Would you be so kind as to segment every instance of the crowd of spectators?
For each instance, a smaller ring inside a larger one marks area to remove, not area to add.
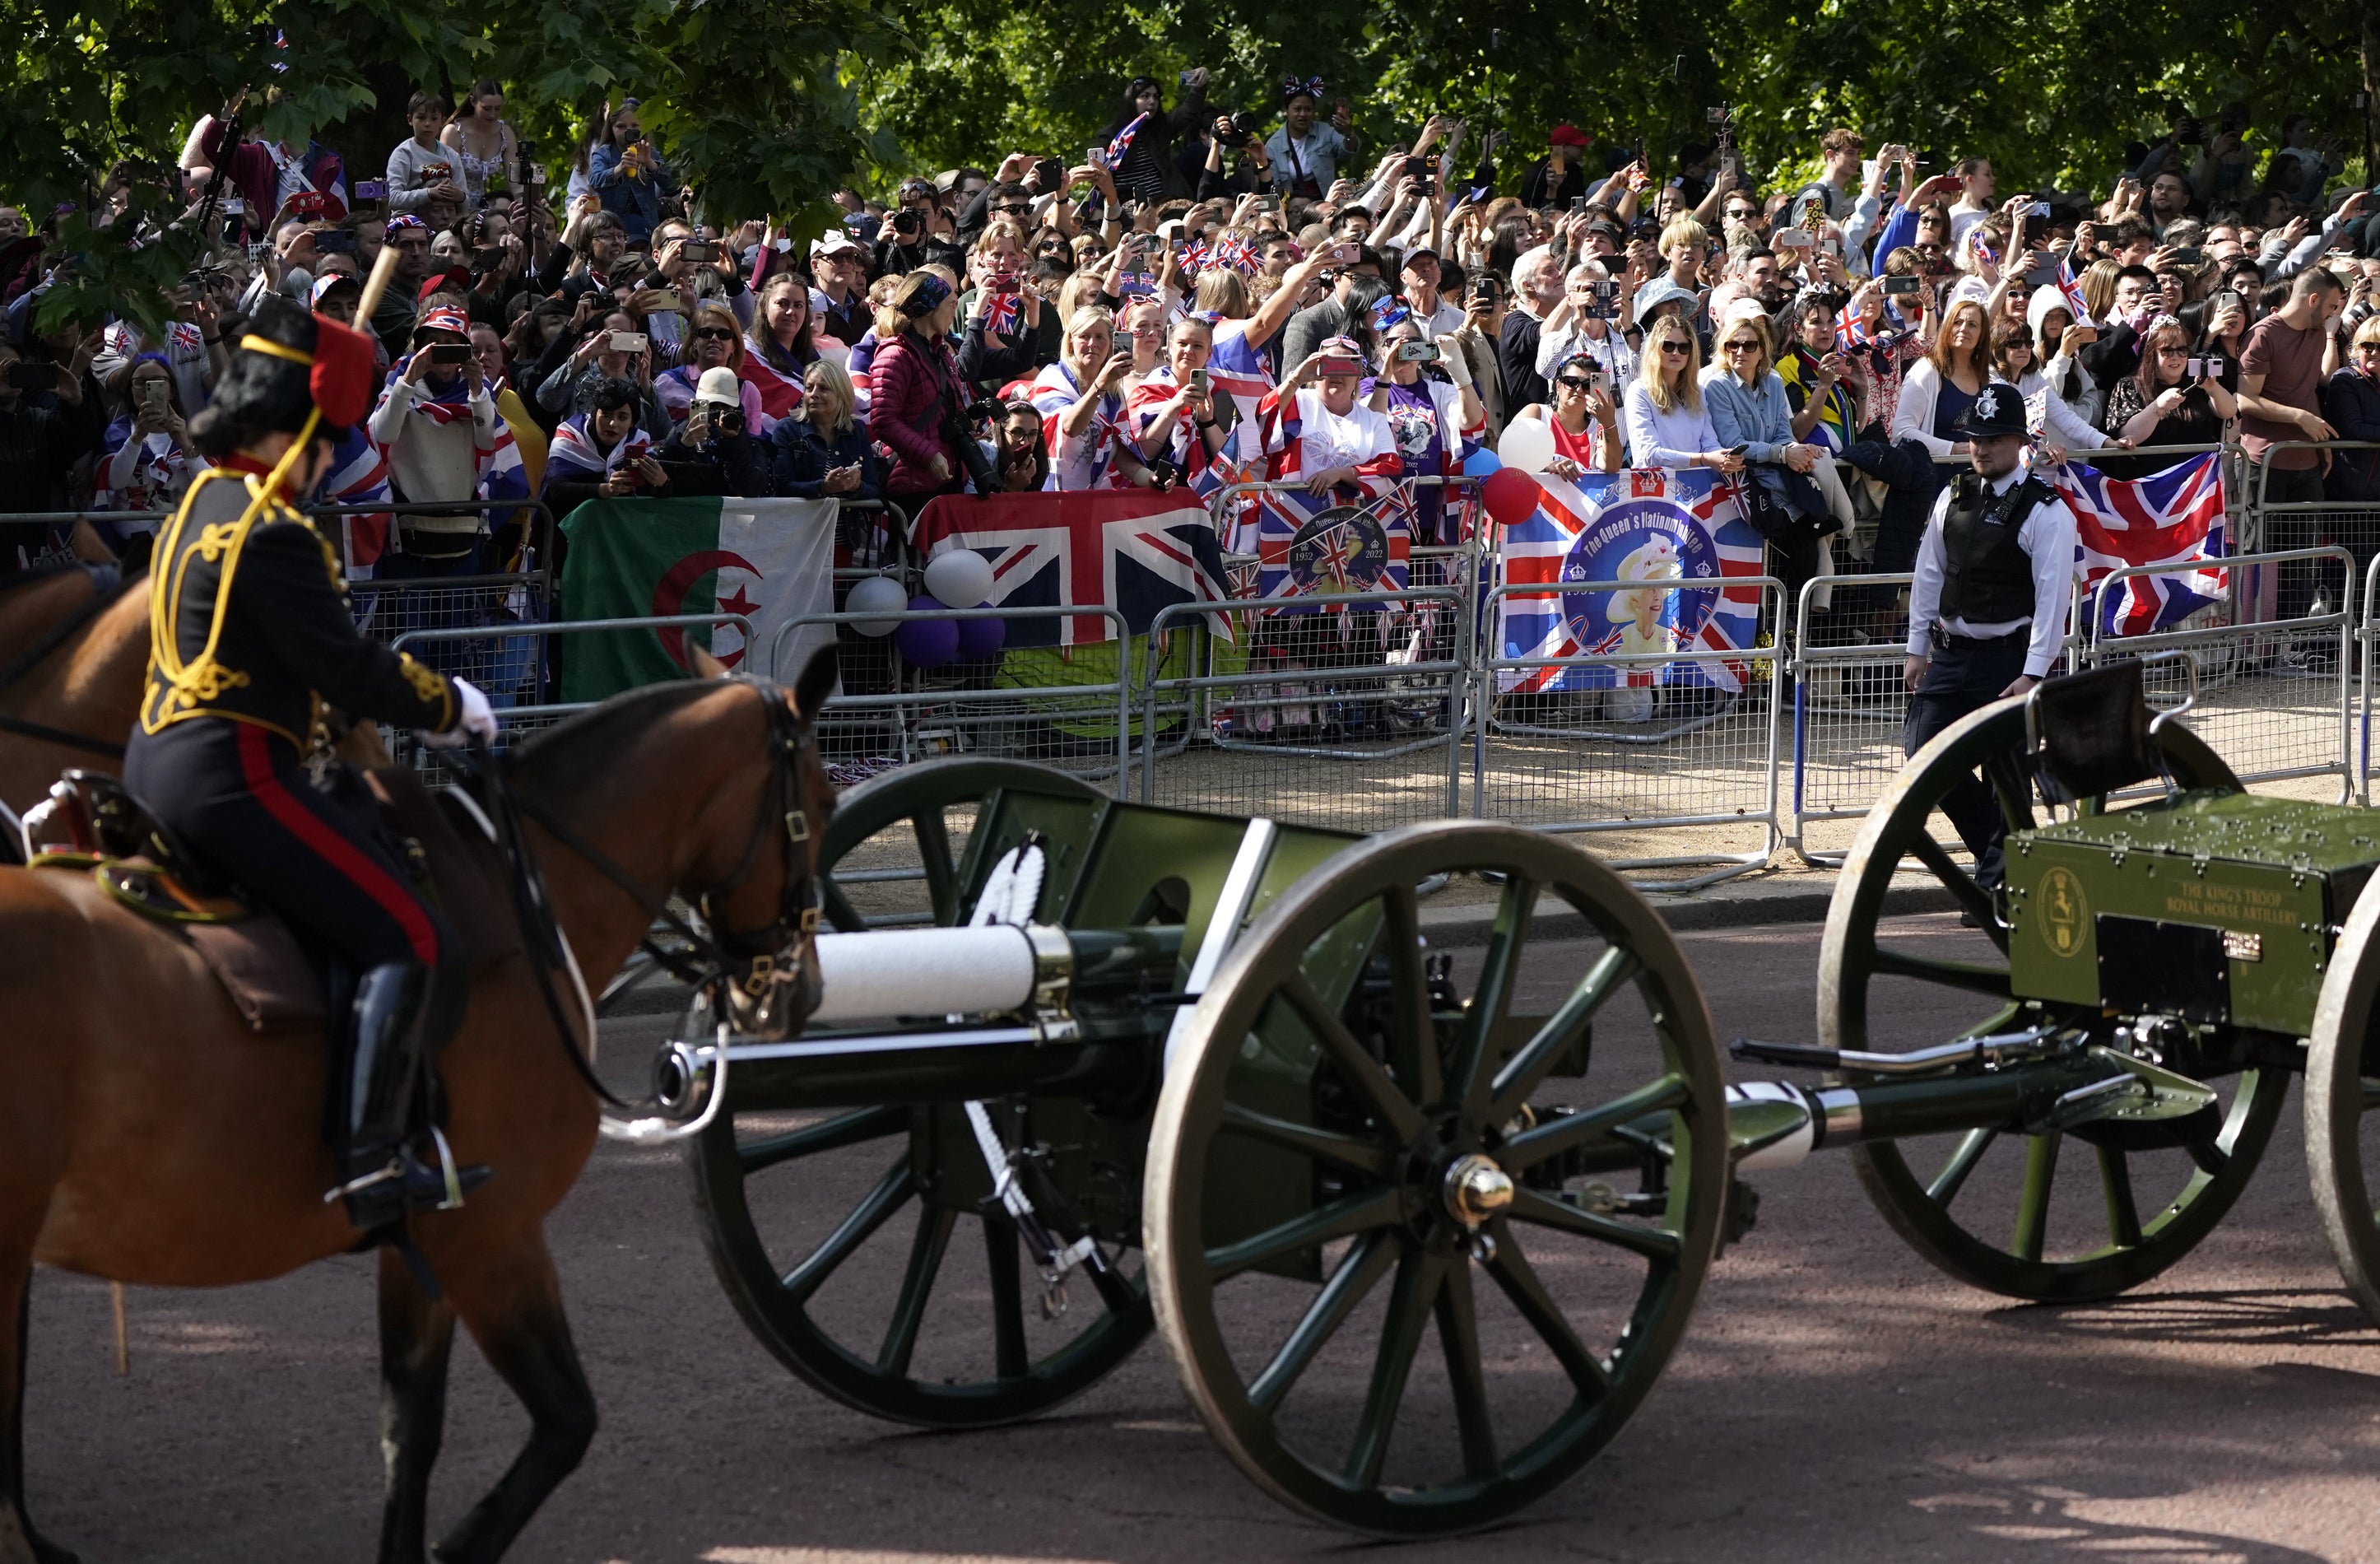
[[[1321,493],[1362,471],[1451,474],[1514,419],[1548,423],[1565,474],[1658,464],[1748,474],[1746,507],[1791,577],[1856,512],[1870,519],[1876,568],[1908,567],[1964,410],[1990,381],[2017,386],[2048,459],[2076,451],[2121,476],[2163,466],[2158,448],[2239,439],[2271,500],[2380,501],[2380,452],[2309,449],[2310,442],[2380,440],[2380,208],[2297,115],[2262,137],[2240,104],[2134,147],[2111,190],[2005,189],[1985,158],[1939,159],[1832,128],[1791,175],[1750,170],[1727,134],[1658,165],[1558,124],[1535,157],[1459,119],[1433,117],[1394,145],[1366,146],[1349,101],[1313,78],[1281,81],[1272,116],[1214,113],[1205,70],[1128,82],[1099,142],[1080,153],[1017,151],[838,199],[839,224],[801,242],[759,221],[722,228],[627,100],[606,106],[566,156],[541,157],[505,120],[501,83],[480,81],[456,104],[422,91],[407,105],[410,135],[383,155],[226,135],[235,105],[191,127],[173,191],[229,239],[182,281],[163,341],[124,318],[97,330],[36,330],[32,312],[64,261],[54,226],[0,206],[0,510],[100,512],[72,529],[21,522],[0,529],[8,566],[55,548],[133,553],[198,463],[185,435],[259,297],[275,290],[346,319],[377,255],[395,250],[395,279],[366,323],[387,358],[387,385],[325,498],[451,507],[401,519],[390,565],[420,575],[493,568],[484,506],[508,482],[561,507],[591,495],[774,493],[918,503],[941,493],[1193,484],[1292,475]],[[1416,542],[1451,541],[1459,507],[1417,514]],[[2263,545],[2313,542],[2304,512]],[[1305,418],[1282,400],[1288,387],[1318,392]],[[104,192],[104,215],[126,202],[128,171]],[[2366,558],[2380,535],[2341,537]]]

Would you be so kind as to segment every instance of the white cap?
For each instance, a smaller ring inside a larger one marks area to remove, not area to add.
[[[741,406],[740,383],[734,370],[722,365],[702,372],[694,398],[695,403],[709,403],[736,408]]]
[[[866,250],[839,227],[831,230],[820,238],[812,241],[809,251],[812,259],[821,259],[842,254],[864,255]]]

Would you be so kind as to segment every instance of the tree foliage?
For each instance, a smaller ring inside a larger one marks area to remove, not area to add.
[[[644,121],[717,218],[777,215],[815,232],[832,219],[824,197],[897,155],[892,140],[863,123],[847,72],[886,67],[904,45],[889,13],[806,0],[288,0],[260,22],[257,9],[227,0],[24,0],[0,95],[0,196],[22,206],[32,222],[70,203],[60,235],[78,258],[73,277],[43,299],[44,323],[125,308],[154,324],[166,290],[199,252],[197,234],[176,230],[137,250],[124,243],[128,224],[99,231],[85,219],[111,169],[175,164],[192,123],[250,86],[248,123],[297,147],[317,136],[346,153],[351,172],[368,177],[395,139],[407,83],[453,92],[484,76],[506,85],[508,117],[535,133],[552,164],[607,101],[640,97]],[[171,220],[144,198],[140,217]]]
[[[2247,101],[2266,138],[2300,109],[2360,149],[2365,130],[2352,97],[2366,87],[2366,0],[2302,0],[2287,6],[2216,6],[2195,0],[1312,0],[1283,7],[1266,1],[936,0],[911,12],[913,52],[861,78],[871,121],[894,129],[917,166],[989,165],[1011,149],[1058,153],[1083,146],[1114,117],[1124,80],[1143,71],[1169,84],[1189,66],[1211,67],[1218,110],[1254,109],[1277,119],[1279,79],[1318,74],[1354,103],[1360,126],[1377,141],[1408,139],[1433,111],[1510,129],[1514,149],[1534,157],[1553,124],[1573,122],[1609,150],[1644,144],[1663,169],[1682,143],[1707,139],[1706,108],[1732,103],[1754,172],[1801,167],[1833,123],[1928,150],[1935,161],[1985,154],[2013,184],[2107,187],[2130,141],[2156,139],[2178,106],[2211,119],[2225,102]]]
[[[1169,84],[1193,65],[1211,69],[1210,104],[1276,121],[1283,75],[1322,76],[1376,146],[1407,138],[1436,111],[1512,135],[1502,171],[1508,190],[1554,123],[1574,122],[1609,151],[1645,145],[1659,170],[1706,131],[1706,106],[1732,102],[1754,172],[1779,181],[1806,166],[1819,132],[1835,122],[1928,150],[1938,170],[1956,155],[1987,154],[2012,186],[2106,187],[2131,141],[2155,138],[2177,106],[2210,117],[2228,101],[2248,102],[2265,147],[2286,114],[2302,109],[2356,149],[2366,138],[2352,95],[2370,91],[2380,35],[2372,0],[2296,0],[2288,6],[2216,6],[2195,0],[285,0],[268,13],[233,0],[20,0],[0,97],[0,193],[38,218],[68,202],[87,213],[107,170],[128,162],[172,163],[192,120],[254,83],[250,122],[294,144],[317,134],[367,173],[395,139],[410,83],[453,91],[485,75],[506,87],[506,114],[558,171],[577,130],[606,101],[639,96],[645,123],[718,218],[772,215],[812,233],[832,220],[824,198],[850,183],[883,189],[903,172],[994,162],[1013,149],[1077,157],[1115,119],[1124,79],[1143,71]],[[79,269],[44,299],[44,319],[154,307],[196,249],[188,234],[135,253],[73,215],[62,226]]]

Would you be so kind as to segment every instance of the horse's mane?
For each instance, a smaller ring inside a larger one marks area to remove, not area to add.
[[[618,693],[539,734],[507,754],[505,765],[515,781],[547,780],[602,773],[638,733],[722,687],[718,680],[689,678],[634,689]]]

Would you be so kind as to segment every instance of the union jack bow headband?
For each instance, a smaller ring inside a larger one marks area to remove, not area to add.
[[[1308,96],[1319,101],[1325,91],[1325,81],[1319,75],[1303,79],[1291,75],[1282,79],[1282,95],[1284,103],[1302,95]]]
[[[411,214],[400,214],[389,218],[384,225],[384,232],[391,234],[406,229],[427,229],[428,226],[422,219]]]
[[[1375,331],[1385,332],[1412,320],[1411,312],[1402,298],[1391,294],[1378,300],[1371,306],[1371,318]]]

